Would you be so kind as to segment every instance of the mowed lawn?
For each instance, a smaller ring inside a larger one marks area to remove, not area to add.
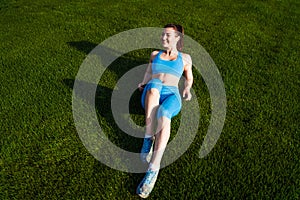
[[[225,86],[227,102],[227,114],[222,134],[212,151],[205,158],[199,158],[199,150],[208,129],[212,109],[209,92],[200,73],[194,69],[194,89],[201,113],[197,135],[188,150],[174,163],[161,170],[155,187],[149,199],[300,199],[300,160],[299,129],[300,108],[299,104],[300,88],[300,66],[299,59],[300,35],[300,4],[298,0],[235,1],[231,0],[219,1],[214,0],[194,1],[160,1],[145,0],[109,1],[23,0],[0,0],[0,149],[0,199],[140,199],[134,192],[144,174],[122,172],[108,167],[94,158],[84,146],[76,130],[72,113],[72,95],[75,78],[82,63],[90,51],[103,41],[111,36],[130,29],[144,27],[162,27],[168,23],[178,23],[184,26],[186,34],[203,46],[217,66]],[[152,49],[142,49],[128,53],[108,67],[100,81],[96,98],[96,109],[101,126],[113,143],[127,150],[138,152],[142,144],[142,139],[132,137],[121,131],[115,123],[111,113],[110,100],[115,84],[127,71],[137,66],[148,62]],[[132,98],[130,106],[132,117],[137,124],[143,125],[144,121],[143,111],[139,104],[140,93],[136,92]],[[179,115],[174,120],[172,126],[172,139],[175,135],[180,122]]]

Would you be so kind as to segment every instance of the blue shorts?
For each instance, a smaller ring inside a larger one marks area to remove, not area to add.
[[[175,116],[180,112],[182,106],[181,99],[178,88],[175,86],[165,86],[160,79],[153,79],[148,82],[143,91],[141,101],[143,107],[145,110],[145,100],[147,92],[148,91],[153,88],[157,89],[159,91],[160,95],[159,103],[160,105],[157,111],[157,118],[164,116],[170,119]]]

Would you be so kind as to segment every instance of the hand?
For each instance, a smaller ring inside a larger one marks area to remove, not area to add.
[[[139,83],[138,86],[139,91],[142,92],[146,84],[142,83]]]
[[[192,95],[189,88],[185,88],[183,91],[183,97],[186,101],[190,101],[192,97]]]

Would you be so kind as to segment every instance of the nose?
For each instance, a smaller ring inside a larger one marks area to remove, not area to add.
[[[162,40],[166,40],[167,36],[166,38],[166,34],[163,33],[162,36]]]

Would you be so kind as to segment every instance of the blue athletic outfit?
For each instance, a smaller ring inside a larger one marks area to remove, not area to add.
[[[179,93],[178,87],[174,86],[168,86],[164,85],[160,79],[154,78],[149,81],[145,87],[143,91],[142,98],[141,100],[143,108],[145,108],[145,100],[147,92],[152,88],[156,88],[159,91],[160,95],[159,103],[160,105],[157,111],[157,118],[164,116],[170,119],[175,116],[180,112],[182,105],[181,101],[181,97]],[[164,51],[160,51],[154,59],[152,63],[152,74],[165,73],[174,75],[180,78],[183,72],[183,65],[182,54],[179,52],[176,60],[172,60],[170,61],[161,59],[160,57],[163,52]]]

